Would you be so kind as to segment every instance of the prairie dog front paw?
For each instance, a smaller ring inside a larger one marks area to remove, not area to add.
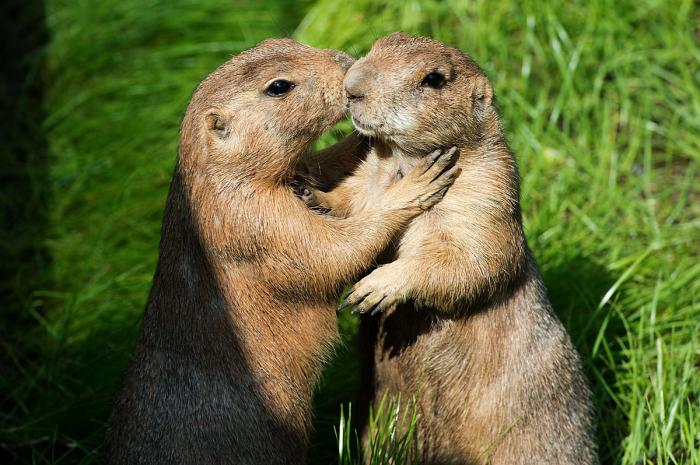
[[[339,305],[339,310],[353,306],[353,313],[369,313],[373,315],[380,312],[390,312],[399,304],[407,300],[408,294],[403,274],[399,268],[393,264],[381,266],[355,284],[348,292]]]
[[[294,178],[289,181],[290,186],[297,197],[298,197],[310,208],[319,207],[320,205],[318,198],[315,194],[316,190],[312,187],[305,184],[301,179]]]

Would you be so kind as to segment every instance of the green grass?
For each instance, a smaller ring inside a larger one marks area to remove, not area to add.
[[[345,409],[341,406],[340,416],[338,427],[335,431],[337,444],[337,461],[339,465],[360,465],[366,463],[373,465],[393,465],[397,464],[416,465],[419,457],[417,424],[419,420],[419,416],[412,401],[408,402],[409,407],[406,409],[406,400],[402,400],[400,396],[392,397],[386,391],[379,404],[375,407],[371,405],[369,411],[367,441],[362,447],[359,432],[353,426],[350,405],[346,416]]]
[[[494,84],[505,127],[522,175],[522,202],[528,239],[542,270],[553,303],[582,354],[594,388],[602,462],[618,464],[700,464],[700,78],[700,9],[693,1],[442,1],[320,1],[298,5],[282,0],[227,2],[220,0],[106,0],[95,2],[50,0],[45,6],[48,44],[33,57],[43,72],[28,75],[23,90],[41,87],[41,115],[24,111],[31,129],[10,134],[46,157],[26,157],[28,191],[21,197],[3,194],[4,205],[24,203],[27,228],[7,229],[18,245],[3,248],[3,266],[17,271],[1,290],[10,297],[0,319],[3,351],[0,385],[0,460],[4,463],[94,463],[112,396],[133,346],[156,259],[161,214],[176,151],[178,125],[195,84],[226,58],[268,36],[294,35],[311,44],[363,54],[377,37],[396,30],[430,35],[465,50],[482,65]],[[338,462],[338,445],[335,434],[341,404],[352,401],[357,382],[354,342],[355,320],[344,314],[340,321],[344,342],[318,389],[316,427],[309,458],[312,463]]]

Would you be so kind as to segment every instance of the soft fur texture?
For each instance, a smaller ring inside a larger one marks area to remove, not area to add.
[[[342,117],[344,108],[342,80],[353,59],[335,51],[315,49],[287,39],[269,40],[231,59],[207,77],[195,91],[182,123],[179,155],[164,214],[159,260],[143,321],[140,338],[109,421],[105,447],[106,461],[111,464],[303,464],[310,421],[312,392],[323,361],[337,337],[335,299],[341,288],[368,268],[388,242],[409,220],[439,200],[437,193],[454,180],[456,170],[433,181],[449,162],[449,156],[437,157],[433,164],[427,162],[374,205],[355,217],[338,219],[310,212],[286,184],[302,156],[315,139]],[[270,82],[279,78],[293,82],[296,87],[283,97],[272,97],[264,92]],[[356,144],[338,149],[361,150]]]
[[[360,311],[384,311],[380,316],[365,316],[359,336],[366,356],[363,378],[364,400],[357,410],[366,413],[369,400],[378,403],[385,390],[402,396],[404,403],[415,396],[419,415],[420,464],[593,464],[597,462],[589,387],[578,356],[565,329],[551,309],[540,274],[526,244],[521,223],[518,176],[515,161],[505,141],[493,98],[492,86],[478,65],[460,51],[433,40],[397,33],[377,41],[369,54],[354,64],[344,79],[353,121],[359,132],[373,139],[373,147],[352,174],[330,191],[314,191],[308,203],[329,208],[338,216],[355,215],[367,209],[430,149],[458,145],[460,153],[457,163],[464,171],[440,204],[415,219],[385,254],[385,263],[356,284],[346,300]],[[310,163],[312,180],[334,175],[333,167]],[[422,81],[432,72],[445,76],[444,84],[434,89]]]

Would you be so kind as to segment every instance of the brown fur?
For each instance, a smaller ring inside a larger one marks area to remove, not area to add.
[[[518,174],[514,160],[503,136],[499,117],[494,106],[492,86],[480,68],[463,53],[434,40],[396,33],[378,41],[369,54],[354,64],[345,77],[353,121],[360,132],[377,140],[352,175],[328,192],[315,191],[316,201],[340,216],[362,212],[396,182],[396,172],[405,173],[428,151],[438,147],[458,145],[463,173],[438,206],[413,220],[389,252],[387,261],[355,285],[346,301],[361,311],[385,311],[379,317],[364,317],[359,338],[370,347],[363,384],[366,399],[378,403],[385,390],[409,400],[415,395],[419,414],[419,445],[423,464],[594,464],[597,460],[592,434],[592,412],[589,388],[572,341],[550,307],[537,267],[527,247],[521,223]],[[447,78],[443,87],[436,89],[420,84],[426,75],[437,71]]]
[[[372,207],[354,217],[341,220],[312,213],[285,184],[309,145],[343,116],[342,80],[352,58],[338,52],[314,49],[290,40],[268,40],[223,64],[198,85],[182,123],[179,155],[164,215],[159,258],[139,340],[109,422],[105,448],[108,464],[302,464],[310,422],[312,391],[323,361],[337,336],[334,302],[340,288],[367,269],[400,227],[441,198],[434,194],[455,180],[456,170],[433,181],[449,162],[449,156],[440,156],[433,165],[427,162]],[[297,84],[285,97],[271,97],[264,92],[269,82],[282,77]]]

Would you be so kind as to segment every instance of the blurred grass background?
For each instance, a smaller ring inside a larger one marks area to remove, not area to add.
[[[111,400],[134,343],[156,260],[162,210],[176,154],[179,122],[196,83],[227,58],[269,36],[294,36],[308,44],[341,49],[358,56],[367,51],[375,39],[396,30],[429,35],[463,49],[479,62],[493,81],[508,137],[522,173],[522,202],[528,239],[541,267],[555,307],[581,352],[594,387],[603,464],[700,464],[700,54],[700,6],[692,0],[490,1],[250,0],[178,0],[28,1],[8,0],[2,8],[3,77],[0,98],[5,109],[2,127],[0,201],[3,207],[0,243],[0,345],[0,463],[95,464]],[[353,340],[356,320],[344,315],[340,323],[345,341],[318,388],[316,428],[308,459],[314,464],[338,462],[333,427],[338,421],[341,403],[352,401],[357,380]]]

